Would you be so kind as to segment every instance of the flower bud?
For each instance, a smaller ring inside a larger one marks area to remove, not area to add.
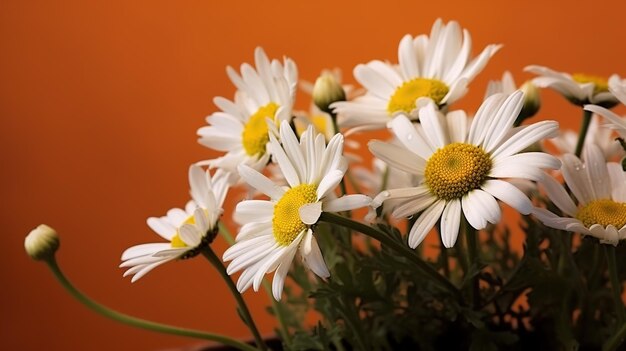
[[[335,102],[340,101],[345,101],[346,99],[345,93],[341,85],[332,73],[323,73],[316,81],[313,90],[313,100],[316,106],[321,110],[330,114],[330,105]]]
[[[36,260],[43,260],[52,257],[59,247],[60,242],[56,231],[52,228],[44,224],[42,224],[34,229],[26,236],[24,244],[27,254],[32,258]]]
[[[519,88],[524,94],[524,103],[521,111],[515,122],[515,125],[520,125],[524,120],[529,118],[535,115],[539,111],[540,107],[540,100],[539,89],[531,81],[527,81]]]

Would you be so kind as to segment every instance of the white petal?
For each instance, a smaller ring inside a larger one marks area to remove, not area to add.
[[[457,239],[459,230],[461,215],[461,201],[457,199],[447,202],[441,217],[441,238],[443,243],[446,248],[450,248],[454,246]]]
[[[360,194],[355,194],[351,195],[346,195],[339,198],[325,201],[323,207],[323,212],[337,212],[353,210],[354,209],[368,206],[371,203],[372,199],[368,196]]]
[[[484,190],[501,201],[516,209],[519,212],[524,215],[528,215],[532,210],[532,204],[526,195],[515,186],[505,181],[497,180],[488,180],[483,184],[482,189]]]
[[[273,199],[280,199],[283,195],[285,191],[262,174],[246,165],[241,164],[237,168],[240,175],[246,182],[254,188],[260,191],[268,196]]]
[[[424,172],[426,161],[415,154],[401,147],[376,140],[373,140],[368,143],[369,150],[377,157],[381,159],[392,167],[393,167],[408,173],[422,175]]]
[[[312,225],[317,222],[322,212],[322,201],[317,202],[303,205],[299,209],[299,215],[302,222],[308,225]]]
[[[317,198],[322,199],[329,194],[329,192],[333,191],[341,181],[345,173],[339,170],[338,170],[334,170],[326,174],[318,186],[317,191]]]
[[[611,194],[610,180],[603,153],[595,144],[587,144],[584,149],[584,154],[585,166],[588,172],[592,191],[593,189],[594,198],[601,199],[610,198]]]
[[[270,221],[273,215],[275,203],[263,200],[245,200],[237,204],[232,218],[239,224],[243,224],[251,222],[257,222]]]
[[[300,178],[296,169],[280,144],[272,134],[269,134],[270,139],[271,151],[272,154],[279,166],[283,175],[291,187],[294,187],[301,184]],[[286,127],[286,128],[290,128],[288,124],[284,121],[281,125],[281,130]]]
[[[122,253],[121,260],[124,261],[134,258],[144,256],[148,256],[154,254],[154,253],[171,247],[170,243],[149,243],[145,244],[142,244],[131,247],[127,249]]]
[[[415,127],[405,115],[398,115],[391,120],[388,125],[392,130],[398,140],[409,150],[424,159],[428,159],[434,151],[421,135],[416,131]]]
[[[441,148],[449,143],[449,139],[442,125],[443,122],[438,110],[435,108],[435,104],[431,102],[419,110],[419,119],[424,130],[427,140],[434,150]]]
[[[416,248],[423,240],[433,227],[437,221],[440,217],[444,209],[446,204],[444,200],[438,200],[423,212],[418,218],[411,229],[409,235],[408,239],[408,243],[411,248]]]
[[[301,246],[301,254],[303,258],[305,265],[318,276],[325,279],[329,277],[330,273],[324,260],[320,250],[319,246],[315,237],[312,234],[307,234],[308,237],[310,235],[309,244],[307,250],[305,250]]]

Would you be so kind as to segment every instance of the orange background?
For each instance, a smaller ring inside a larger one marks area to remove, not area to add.
[[[385,1],[380,3],[327,1],[226,2],[220,1],[168,2],[0,1],[0,96],[1,218],[4,253],[0,257],[0,349],[24,349],[157,350],[197,344],[196,340],[160,335],[120,325],[90,312],[63,291],[43,264],[33,262],[23,253],[23,236],[41,222],[56,228],[63,239],[58,259],[69,278],[92,297],[121,311],[149,319],[241,337],[249,336],[233,309],[235,304],[211,267],[202,258],[162,266],[134,285],[118,269],[120,253],[131,245],[159,240],[144,223],[146,218],[184,204],[188,197],[187,168],[190,163],[216,155],[196,142],[196,130],[204,124],[204,117],[217,109],[211,104],[214,96],[231,97],[234,90],[225,73],[225,66],[253,61],[254,46],[262,45],[271,57],[290,56],[297,62],[302,79],[313,80],[322,68],[340,67],[350,82],[354,65],[373,59],[396,60],[397,44],[404,33],[427,33],[436,17],[458,20],[473,36],[475,54],[490,42],[506,44],[470,87],[470,94],[457,105],[473,112],[478,107],[488,80],[499,78],[505,69],[511,70],[519,83],[530,76],[520,71],[526,64],[540,64],[564,71],[577,71],[608,76],[613,72],[625,76],[624,2],[540,1],[507,2],[459,1]],[[554,118],[571,127],[578,126],[581,112],[551,91],[543,91],[544,105],[540,118]],[[265,314],[266,295],[245,293],[262,331],[269,335],[275,323]],[[308,102],[302,94],[297,107],[307,108]],[[215,245],[220,253],[226,248],[221,240]]]

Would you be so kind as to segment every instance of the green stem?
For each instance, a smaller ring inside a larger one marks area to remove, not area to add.
[[[55,257],[52,257],[45,261],[61,285],[76,299],[83,304],[97,313],[124,324],[144,329],[162,333],[214,341],[246,351],[253,351],[257,349],[249,345],[222,335],[195,330],[182,328],[154,322],[127,315],[113,310],[94,301],[73,286],[71,282],[65,277],[57,263]]]
[[[617,318],[618,326],[624,325],[626,321],[626,311],[623,304],[621,296],[621,283],[619,280],[616,261],[615,252],[615,247],[610,245],[604,245],[605,253],[606,255],[609,272],[613,297],[617,314]]]
[[[623,324],[617,332],[605,342],[602,348],[603,351],[612,351],[616,350],[621,346],[623,342],[626,337],[626,324]]]
[[[577,157],[581,156],[586,137],[587,133],[592,117],[592,113],[591,111],[583,110],[583,118],[580,131],[579,137],[576,145],[575,154]]]
[[[459,291],[451,282],[441,275],[429,265],[425,262],[421,260],[417,254],[407,246],[395,241],[385,233],[374,228],[356,221],[331,213],[323,212],[318,220],[325,222],[339,225],[362,233],[374,239],[391,248],[415,264],[422,272],[435,280],[441,287],[459,297],[460,295]]]
[[[472,268],[477,270],[479,266],[479,249],[478,244],[477,231],[464,219],[465,225],[465,232],[467,240],[468,255],[470,262],[470,267],[469,271],[471,272]],[[471,286],[470,290],[472,305],[476,308],[479,304],[480,299],[479,278],[479,272],[475,272],[475,275],[471,279]]]
[[[271,286],[267,280],[263,279],[262,285],[264,289],[272,304],[272,309],[279,322],[279,332],[283,341],[287,345],[291,345],[291,336],[288,330],[286,319],[283,314],[278,302],[273,297]],[[218,222],[219,228],[219,232],[220,234],[228,244],[232,246],[235,242],[233,237],[229,230],[224,223],[220,221]]]
[[[218,256],[215,254],[210,245],[207,245],[202,251],[202,253],[218,272],[226,283],[237,303],[239,312],[240,312],[246,324],[252,333],[256,343],[261,350],[266,350],[268,349],[263,340],[254,322],[245,302],[237,288],[228,274],[224,266]]]

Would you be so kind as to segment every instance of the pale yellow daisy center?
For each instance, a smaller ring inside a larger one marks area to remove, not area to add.
[[[396,112],[401,111],[409,113],[416,108],[415,103],[417,98],[424,97],[432,99],[438,106],[449,91],[449,87],[444,82],[434,79],[420,78],[416,78],[409,81],[405,82],[395,90],[389,101],[387,108],[388,113],[391,115]]]
[[[287,190],[274,207],[274,213],[272,221],[274,238],[278,244],[285,246],[290,245],[300,233],[308,227],[301,221],[299,211],[300,207],[307,204],[313,203],[317,201],[317,185],[311,184],[302,184]]]
[[[268,129],[266,118],[273,120],[275,119],[275,115],[279,107],[277,104],[272,102],[259,108],[255,113],[251,115],[244,127],[242,134],[242,142],[244,149],[249,156],[256,156],[264,154],[266,150],[266,145],[269,140]]]
[[[327,119],[324,115],[314,115],[308,118],[309,122],[311,123],[317,132],[321,134],[326,135],[327,130],[328,126]],[[300,136],[307,130],[308,125],[299,122],[296,126],[296,133]]]
[[[439,149],[428,159],[425,169],[425,181],[431,193],[440,199],[447,200],[451,200],[460,198],[472,190],[479,188],[486,179],[492,166],[492,162],[490,156],[482,149],[473,145],[464,143],[453,143]]]
[[[593,91],[594,95],[603,92],[608,92],[609,90],[608,83],[607,79],[599,76],[583,74],[584,73],[576,73],[572,75],[572,79],[576,82],[582,84],[589,83],[593,83],[594,87]]]
[[[172,238],[171,241],[171,247],[174,248],[182,248],[187,247],[187,246],[184,241],[180,238],[179,231],[178,229],[177,232]],[[180,225],[188,224],[195,225],[195,218],[192,214]]]
[[[604,227],[612,225],[618,229],[621,229],[626,223],[626,203],[621,203],[608,199],[602,199],[600,200],[595,200],[590,202],[581,208],[576,215],[576,218],[582,222],[586,227],[590,227],[595,224],[599,224]]]

